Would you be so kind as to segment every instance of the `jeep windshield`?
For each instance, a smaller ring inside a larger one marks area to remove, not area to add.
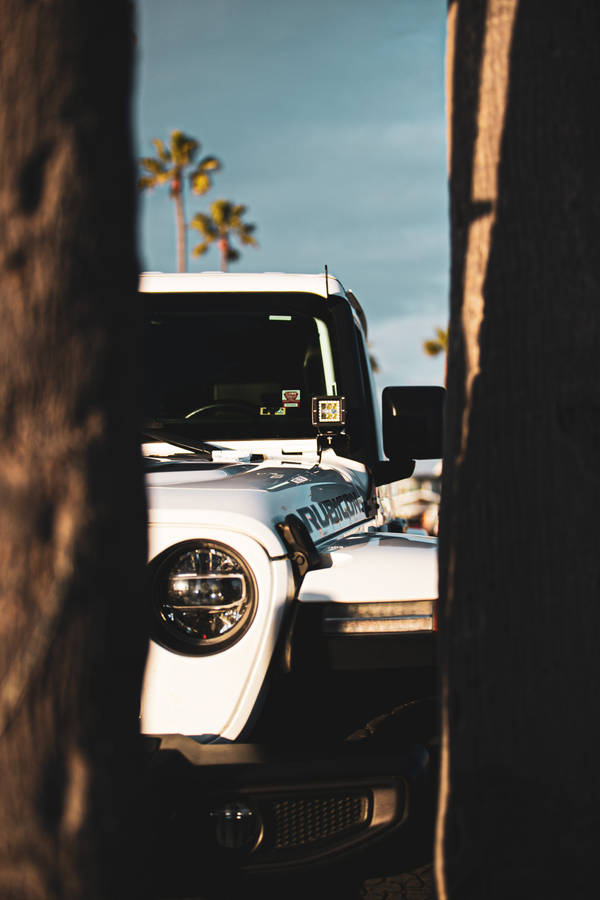
[[[338,389],[326,301],[313,295],[284,293],[218,294],[177,294],[147,293],[142,295],[145,306],[144,341],[144,390],[145,426],[156,434],[157,430],[203,439],[289,438],[311,437],[316,434],[311,421],[311,400],[313,396],[336,394]]]

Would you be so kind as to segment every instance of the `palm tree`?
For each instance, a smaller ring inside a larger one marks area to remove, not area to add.
[[[16,202],[2,202],[0,293],[2,300],[0,407],[1,486],[0,523],[0,773],[0,897],[72,899],[133,896],[147,859],[141,824],[133,823],[143,790],[138,711],[147,640],[144,632],[145,504],[139,460],[137,393],[136,227],[131,184],[134,164],[129,103],[133,57],[133,5],[119,0],[86,4],[57,0],[49,3],[0,3],[0,140],[6,154],[0,167],[1,198],[13,197],[16,172],[21,174]],[[76,101],[67,114],[64,100],[76,91]],[[45,445],[33,423],[43,421]]]
[[[445,329],[438,327],[435,330],[436,338],[423,341],[423,349],[426,354],[433,357],[443,353],[445,360],[445,365],[444,384],[446,384],[447,377],[448,355],[448,350],[449,328]]]
[[[423,348],[425,353],[430,356],[436,356],[442,353],[447,353],[448,345],[448,329],[443,329],[438,326],[435,330],[436,338],[427,340],[423,342]]]
[[[370,363],[371,365],[372,371],[376,374],[380,372],[380,367],[379,362],[377,358],[374,354],[371,349],[371,345],[369,341],[367,341],[368,354]]]
[[[173,131],[170,136],[169,148],[160,138],[152,140],[157,156],[142,158],[138,161],[144,172],[138,179],[138,190],[150,190],[163,183],[170,183],[170,195],[175,202],[176,214],[177,254],[178,272],[186,271],[186,229],[183,198],[184,174],[193,163],[202,144],[180,131]],[[221,162],[215,156],[206,156],[188,173],[193,193],[199,195],[206,193],[211,186],[211,173],[221,169]]]
[[[595,691],[600,681],[598,577],[598,366],[600,255],[596,252],[598,223],[598,124],[588,85],[600,83],[600,3],[462,1],[448,4],[448,107],[450,111],[451,325],[440,536],[439,660],[443,723],[437,840],[437,896],[442,900],[590,897],[597,891],[597,846],[600,775],[591,721],[596,715]]]
[[[230,201],[221,199],[214,201],[211,205],[209,214],[198,213],[191,221],[190,225],[201,233],[204,241],[192,249],[193,256],[197,257],[205,253],[213,242],[217,241],[220,253],[220,266],[222,272],[227,271],[228,263],[238,260],[241,253],[230,245],[231,236],[235,235],[243,245],[258,246],[253,234],[256,225],[242,222],[247,207],[240,205],[235,205]]]

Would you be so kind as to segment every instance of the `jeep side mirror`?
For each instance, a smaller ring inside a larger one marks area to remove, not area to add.
[[[386,387],[383,392],[382,402],[383,412],[383,439],[385,452],[390,460],[398,456],[420,459],[439,458],[443,452],[443,412],[445,396],[445,388],[433,386],[431,387]]]

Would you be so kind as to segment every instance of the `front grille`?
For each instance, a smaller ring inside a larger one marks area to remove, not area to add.
[[[364,823],[368,818],[369,804],[366,794],[345,794],[327,795],[316,797],[279,800],[273,803],[274,847],[281,850],[305,846],[340,835]]]

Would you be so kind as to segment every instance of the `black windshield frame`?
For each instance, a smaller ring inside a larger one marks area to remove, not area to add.
[[[208,316],[214,310],[222,321],[224,314],[232,317],[232,329],[239,329],[239,317],[256,313],[277,316],[288,315],[323,321],[328,330],[334,369],[338,378],[341,370],[338,364],[340,349],[337,345],[330,305],[326,299],[313,294],[296,292],[247,292],[157,293],[143,292],[144,325],[160,316],[197,318]],[[302,396],[303,412],[301,416],[293,409],[286,415],[261,415],[251,422],[227,417],[225,410],[220,410],[219,420],[201,415],[193,419],[168,420],[153,412],[152,418],[145,417],[146,425],[156,430],[162,427],[167,431],[175,426],[178,433],[196,439],[215,441],[223,440],[282,439],[314,438],[315,431],[306,412],[310,398]],[[145,354],[145,371],[156,363],[158,369],[165,361],[160,356],[160,349],[156,346],[154,351]],[[343,392],[343,383],[336,383],[338,393]],[[151,378],[145,377],[145,395]],[[205,340],[211,340],[208,333]],[[227,353],[227,346],[221,352]],[[284,385],[291,388],[296,385]]]

